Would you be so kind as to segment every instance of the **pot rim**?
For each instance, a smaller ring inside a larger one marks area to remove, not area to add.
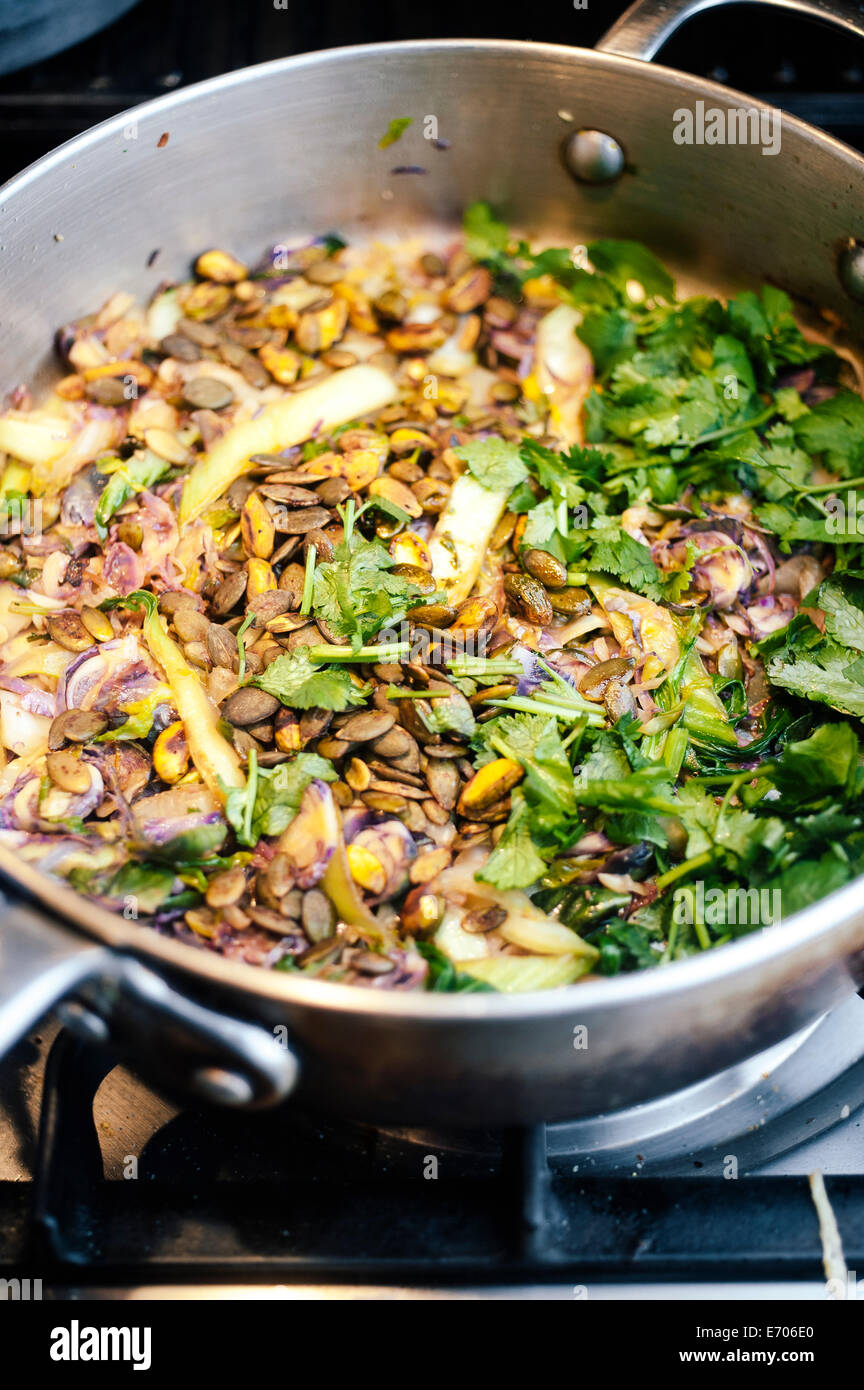
[[[412,1017],[428,1021],[530,1020],[539,1016],[587,1017],[598,1009],[661,1001],[671,1005],[703,990],[745,979],[764,966],[777,965],[808,947],[814,948],[814,963],[824,964],[848,950],[842,941],[834,952],[824,946],[863,910],[861,877],[779,925],[728,943],[724,947],[659,968],[584,982],[573,988],[520,995],[423,993],[367,989],[316,980],[295,980],[288,974],[226,959],[129,922],[24,864],[9,845],[0,842],[0,871],[53,912],[92,937],[211,985],[279,1003],[358,1016]],[[762,105],[745,93],[663,65],[579,47],[501,39],[437,39],[354,45],[294,55],[239,69],[171,92],[108,118],[38,159],[0,188],[0,215],[42,178],[124,129],[130,117],[169,116],[187,106],[270,76],[357,60],[415,55],[448,59],[455,53],[547,58],[575,68],[584,63],[613,71],[632,71],[647,81],[724,103]],[[864,157],[831,136],[784,112],[784,128],[864,176]]]

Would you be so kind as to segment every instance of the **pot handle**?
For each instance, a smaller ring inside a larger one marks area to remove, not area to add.
[[[295,1088],[299,1066],[293,1053],[261,1026],[203,1006],[171,987],[163,978],[131,956],[98,945],[66,929],[30,903],[0,893],[0,1057],[54,1006],[67,1025],[97,1044],[110,1043],[122,1055],[145,1063],[156,1078],[207,1099],[235,1107],[261,1107],[279,1102]]]
[[[734,0],[636,0],[596,45],[596,51],[647,61],[651,60],[670,37],[692,16],[720,4],[734,3]],[[820,20],[840,27],[860,37],[864,37],[864,23],[858,5],[852,6],[840,0],[754,0],[754,2],[795,12],[804,17]]]

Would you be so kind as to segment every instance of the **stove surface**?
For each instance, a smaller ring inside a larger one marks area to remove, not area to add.
[[[458,1299],[573,1299],[587,1289],[593,1299],[825,1298],[818,1227],[805,1176],[817,1168],[825,1174],[851,1269],[864,1257],[864,1001],[854,997],[805,1032],[748,1062],[674,1096],[618,1113],[522,1131],[385,1130],[321,1117],[288,1104],[273,1112],[249,1115],[185,1106],[154,1091],[133,1073],[50,1022],[0,1065],[0,1276],[39,1276],[54,1298]]]

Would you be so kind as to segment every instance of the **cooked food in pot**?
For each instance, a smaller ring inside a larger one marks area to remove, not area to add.
[[[529,991],[667,963],[769,927],[856,876],[864,851],[858,724],[864,715],[864,563],[856,487],[864,488],[864,413],[856,358],[835,343],[839,324],[803,331],[780,289],[678,300],[669,273],[636,241],[534,251],[477,204],[458,243],[347,246],[335,236],[273,250],[254,268],[221,248],[202,252],[189,282],[162,286],[146,309],[123,292],[56,335],[66,372],[47,401],[16,386],[1,417],[0,657],[0,835],[25,859],[145,928],[254,965],[378,989]]]

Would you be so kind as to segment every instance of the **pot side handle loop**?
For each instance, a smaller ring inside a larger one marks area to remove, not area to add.
[[[665,43],[691,17],[716,5],[734,3],[738,0],[636,0],[596,45],[596,51],[647,61],[651,60]],[[861,5],[846,3],[842,0],[753,0],[758,4],[788,10],[806,18],[821,20],[864,38],[864,18]]]
[[[158,1080],[217,1103],[240,1108],[256,1108],[278,1103],[294,1089],[299,1071],[295,1054],[263,1026],[209,1007],[187,996],[132,956],[113,951],[63,927],[36,906],[0,892],[0,1057],[8,1051],[54,1007],[69,1027],[96,1043],[110,1043],[119,1055],[140,1063]]]

